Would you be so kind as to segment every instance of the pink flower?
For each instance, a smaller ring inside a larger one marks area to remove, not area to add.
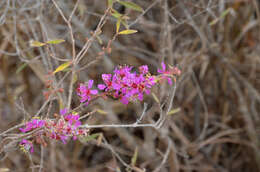
[[[61,116],[62,115],[64,115],[68,113],[68,109],[66,108],[62,109],[60,111]]]
[[[141,66],[139,67],[139,71],[141,74],[145,74],[148,73],[148,66],[146,65]]]
[[[163,70],[159,69],[158,68],[157,72],[162,74],[162,79],[167,79],[170,86],[171,84],[172,86],[172,77],[175,81],[175,79],[174,75],[180,75],[181,73],[181,71],[176,67],[172,67],[168,70],[166,70],[166,66],[164,62],[161,63],[162,69]]]
[[[92,99],[92,95],[94,95],[98,94],[98,91],[95,89],[91,90],[91,89],[93,85],[93,80],[89,80],[87,87],[85,85],[81,84],[80,85],[77,89],[77,93],[81,98],[80,102],[83,103],[84,101],[86,105],[88,105],[90,100]]]
[[[26,152],[30,151],[28,152],[32,153],[34,152],[34,148],[32,142],[29,141],[25,139],[24,139],[18,144],[20,145],[22,150]]]
[[[105,91],[111,90],[110,89],[112,85],[112,83],[111,79],[112,75],[110,74],[102,74],[102,78],[105,84],[98,84],[98,88],[101,90],[104,90],[105,88]]]
[[[25,126],[25,128],[20,128],[20,131],[24,133],[25,133],[34,129],[43,127],[45,125],[45,121],[44,120],[36,119],[32,119],[31,121],[26,123]]]
[[[81,117],[77,114],[67,114],[69,115],[65,116],[65,120],[67,120],[70,125],[74,125],[76,127],[80,126],[81,124],[80,120],[79,122],[79,117]]]

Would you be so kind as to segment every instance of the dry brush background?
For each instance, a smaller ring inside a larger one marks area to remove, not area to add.
[[[93,79],[96,83],[101,82],[101,73],[110,73],[117,64],[129,64],[137,67],[143,64],[147,64],[154,75],[162,60],[171,65],[176,65],[183,71],[177,82],[177,89],[173,102],[173,108],[180,108],[180,112],[165,116],[166,120],[160,129],[148,128],[108,128],[94,129],[90,133],[98,133],[102,132],[107,143],[99,144],[93,140],[88,142],[72,141],[65,145],[59,142],[49,142],[48,146],[43,148],[37,147],[31,157],[21,152],[16,145],[11,145],[8,149],[2,150],[17,134],[18,130],[13,131],[7,138],[0,137],[0,171],[6,169],[13,171],[59,171],[114,172],[117,167],[124,171],[124,167],[116,155],[120,156],[129,165],[136,149],[138,153],[136,164],[136,171],[144,169],[148,172],[203,171],[218,171],[255,172],[260,170],[260,113],[260,43],[260,20],[259,1],[253,0],[135,0],[145,11],[141,13],[126,9],[118,4],[113,7],[122,13],[128,14],[130,27],[139,31],[134,35],[119,36],[112,44],[112,52],[97,59],[98,54],[111,38],[115,32],[116,19],[109,17],[100,35],[103,45],[96,41],[92,45],[77,68],[85,67],[78,74],[77,83]],[[71,59],[72,53],[69,29],[51,0],[1,0],[0,6],[0,131],[4,131],[35,115],[45,102],[44,97],[46,74],[54,70],[58,65],[64,63],[59,59]],[[81,108],[82,114],[97,109],[102,109],[107,114],[94,113],[86,122],[93,124],[125,124],[135,122],[143,110],[143,102],[132,103],[126,106],[115,100],[110,99],[106,100],[98,99],[89,106]],[[99,21],[107,7],[107,2],[103,0],[80,0],[71,22],[75,38],[76,52],[80,51],[86,40],[96,28]],[[152,96],[146,96],[144,101],[149,105],[143,123],[153,123],[159,118],[160,108],[158,104]],[[173,90],[166,82],[153,90],[162,104],[169,104],[171,94]],[[56,38],[65,39],[65,43],[53,46],[48,49],[44,47],[38,48],[30,47],[30,40],[45,41]],[[66,17],[70,15],[77,0],[55,0]],[[41,111],[40,116],[57,113],[59,109],[59,102],[55,98]],[[70,81],[68,77],[61,86],[65,91],[63,99],[65,103]],[[72,100],[72,108],[78,107],[79,101],[75,93]],[[61,79],[67,72],[57,73],[57,80]],[[230,8],[229,13],[223,16],[224,11]],[[51,54],[59,58],[52,58]]]

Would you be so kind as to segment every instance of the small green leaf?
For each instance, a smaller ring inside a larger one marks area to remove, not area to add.
[[[103,42],[99,35],[96,35],[96,37],[100,45],[103,45]]]
[[[108,113],[106,111],[99,109],[97,109],[97,112],[103,115],[106,115]]]
[[[143,10],[140,6],[132,2],[124,1],[120,1],[118,0],[118,4],[119,3],[127,8],[128,8],[132,9],[136,11],[142,12]]]
[[[138,148],[136,147],[134,154],[131,160],[131,165],[134,166],[136,165],[137,158],[138,156]]]
[[[221,13],[220,17],[222,18],[226,16],[231,10],[231,8],[229,8],[227,9]]]
[[[87,8],[85,4],[81,1],[78,6],[79,15],[82,17],[84,16],[85,11],[87,11]]]
[[[117,21],[116,26],[116,33],[120,32],[119,31],[120,26],[121,22],[121,21],[120,17]]]
[[[58,67],[56,69],[53,73],[54,74],[58,72],[62,71],[71,65],[71,62],[70,61],[62,64]]]
[[[177,109],[173,109],[166,114],[168,115],[172,115],[180,111],[182,109],[180,108],[175,108]]]
[[[129,29],[129,27],[126,20],[123,20],[121,21],[125,28],[128,29]]]
[[[112,7],[114,2],[114,0],[108,0],[108,7]]]
[[[66,41],[61,39],[55,39],[57,40],[52,40],[45,42],[48,44],[58,44]]]
[[[121,35],[125,35],[132,34],[137,32],[137,30],[124,30],[118,33]]]
[[[155,101],[159,104],[160,104],[160,102],[157,96],[153,93],[152,94],[152,95]]]
[[[77,83],[78,77],[76,73],[73,75],[73,79],[72,83],[74,84],[76,81]]]
[[[97,139],[97,144],[99,147],[102,142],[103,136],[103,135],[104,134],[100,133],[98,138]]]
[[[27,65],[27,63],[24,63],[18,67],[16,71],[16,74],[19,74]]]
[[[59,107],[60,109],[64,109],[64,106],[62,98],[57,99],[59,100]]]
[[[32,40],[31,42],[30,40],[30,46],[35,47],[41,47],[47,44],[45,43],[44,43],[37,41]]]
[[[219,17],[215,19],[209,23],[210,26],[215,25],[218,21],[226,16],[231,10],[231,8],[229,8],[227,9],[221,13],[220,17]]]
[[[111,15],[116,18],[117,18],[117,19],[122,17],[123,15],[116,11],[117,10],[112,9],[112,11]]]

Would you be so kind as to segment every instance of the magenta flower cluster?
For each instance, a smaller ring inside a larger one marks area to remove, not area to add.
[[[45,121],[40,119],[35,118],[37,119],[32,119],[31,121],[26,123],[25,128],[20,128],[20,131],[24,133],[25,133],[37,128],[41,128],[45,125]]]
[[[58,119],[44,119],[46,120],[38,119],[33,119],[25,124],[25,127],[20,129],[21,132],[26,133],[32,131],[36,131],[35,137],[36,139],[29,140],[23,139],[20,143],[22,150],[33,152],[33,142],[39,140],[43,140],[44,136],[51,139],[60,140],[65,144],[71,136],[74,140],[76,140],[78,136],[85,136],[88,134],[88,130],[79,128],[81,124],[79,120],[80,118],[79,114],[68,113],[67,109],[66,109],[61,110],[61,111]],[[39,128],[39,131],[34,130]]]
[[[101,97],[108,96],[112,96],[112,97],[120,100],[124,104],[128,104],[129,102],[138,100],[142,102],[144,94],[150,94],[152,86],[154,86],[158,81],[162,80],[167,79],[169,84],[172,85],[172,79],[176,80],[175,79],[175,75],[180,75],[180,70],[176,67],[166,70],[166,65],[162,61],[162,69],[158,69],[159,75],[155,76],[151,75],[149,72],[148,66],[146,65],[141,66],[138,68],[138,72],[132,71],[133,67],[125,65],[126,66],[120,66],[116,67],[112,74],[102,74],[102,77],[104,84],[98,84],[98,88],[103,91],[102,94],[98,94],[98,91],[94,89],[92,91],[91,89],[93,85],[93,80],[89,80],[87,86],[80,84],[77,89],[77,93],[80,98],[80,102],[88,105],[91,100],[96,97],[101,96]]]
[[[98,84],[98,88],[105,91],[107,95],[111,95],[115,98],[118,98],[124,104],[128,104],[130,100],[131,101],[139,100],[142,101],[143,99],[143,93],[150,94],[150,90],[152,86],[156,83],[155,81],[155,77],[148,74],[148,68],[146,65],[144,66],[139,67],[139,73],[135,72],[131,72],[131,71],[133,67],[125,66],[120,66],[114,70],[114,74],[102,74],[102,78],[104,82],[104,84]]]

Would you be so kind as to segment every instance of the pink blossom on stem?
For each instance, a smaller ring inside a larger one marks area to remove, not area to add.
[[[181,71],[176,67],[172,67],[168,70],[166,70],[166,66],[164,62],[161,63],[162,69],[158,69],[157,72],[163,75],[160,77],[163,79],[167,79],[170,86],[171,84],[172,86],[172,77],[175,81],[175,79],[174,75],[180,75],[181,73]]]
[[[142,101],[143,99],[143,95],[144,93],[149,94],[150,92],[151,87],[156,83],[155,81],[155,77],[151,76],[148,75],[149,70],[147,65],[144,65],[139,67],[139,74],[135,72],[131,72],[131,71],[133,67],[127,66],[119,66],[114,70],[114,74],[102,74],[102,78],[104,82],[104,84],[99,84],[98,87],[100,90],[104,90],[106,94],[110,94],[111,95],[115,98],[119,98],[120,100],[123,104],[128,104],[130,100],[131,101],[139,100]]]
[[[83,103],[84,101],[86,105],[88,105],[90,100],[92,99],[93,95],[99,94],[97,93],[99,92],[95,89],[91,90],[94,81],[93,80],[89,80],[88,83],[88,85],[86,86],[82,84],[79,84],[81,85],[77,88],[77,92],[78,96],[82,97],[81,98],[80,102]]]
[[[34,152],[34,148],[32,142],[25,139],[22,139],[22,140],[19,144],[21,148],[24,152],[28,152],[33,153]]]
[[[45,125],[45,121],[40,119],[32,119],[32,120],[28,122],[25,124],[25,128],[20,128],[20,130],[21,132],[25,133],[34,129],[43,127]]]
[[[147,65],[143,65],[139,67],[139,72],[142,74],[147,74],[148,72],[148,66]]]
[[[79,128],[81,124],[80,119],[80,115],[76,113],[68,113],[68,109],[62,109],[60,112],[60,117],[57,119],[47,119],[43,120],[37,119],[33,119],[25,124],[25,128],[20,128],[20,132],[25,132],[32,131],[38,128],[42,128],[43,129],[39,132],[35,133],[36,134],[36,138],[39,138],[44,136],[49,138],[50,139],[61,140],[65,145],[71,136],[75,141],[79,136],[86,136],[88,133],[88,129],[84,129]],[[31,141],[24,139],[20,142],[21,149],[24,151],[28,151],[33,152],[33,145],[32,141]]]
[[[104,90],[104,88],[106,92],[107,91],[111,88],[112,84],[111,77],[113,76],[110,74],[102,74],[102,78],[105,84],[98,84],[98,88],[101,90]]]

